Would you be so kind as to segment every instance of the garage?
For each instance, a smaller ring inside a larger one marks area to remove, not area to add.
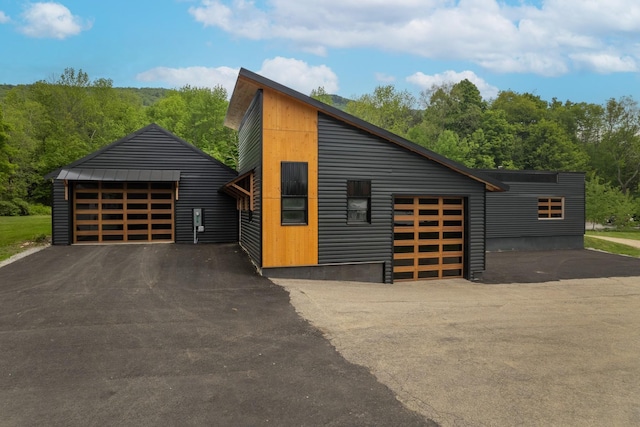
[[[53,244],[66,244],[187,243],[225,243],[237,241],[236,201],[219,190],[224,184],[237,177],[237,172],[156,124],[152,124],[47,175],[53,182]],[[195,212],[199,214],[197,228],[194,220]]]
[[[174,242],[174,182],[123,182],[101,181],[80,181],[74,184],[73,199],[74,243],[91,242]]]
[[[463,277],[464,267],[464,197],[401,196],[394,199],[394,236],[393,277],[394,281],[413,281],[418,280]]]

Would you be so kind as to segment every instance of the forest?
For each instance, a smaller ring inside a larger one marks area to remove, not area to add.
[[[373,92],[348,100],[326,93],[321,86],[310,94],[314,98],[332,105],[472,168],[580,171],[587,172],[587,220],[600,223],[612,222],[621,227],[632,226],[640,213],[640,107],[632,97],[612,98],[602,105],[580,102],[545,100],[534,94],[502,90],[495,99],[485,100],[472,82],[464,80],[458,83],[436,86],[422,92],[416,97],[391,85],[377,86]],[[111,79],[92,79],[84,71],[67,68],[57,79],[16,86],[0,85],[0,215],[30,214],[50,204],[50,184],[42,176],[149,124],[155,122],[228,165],[235,168],[237,160],[237,133],[223,126],[229,95],[223,87],[205,88],[186,86],[179,89],[151,89],[115,88]]]

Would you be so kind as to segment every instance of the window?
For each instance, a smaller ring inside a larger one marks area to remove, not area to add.
[[[308,164],[305,162],[281,162],[281,224],[307,224],[308,220]]]
[[[543,197],[538,199],[538,219],[564,219],[564,197]]]
[[[371,180],[347,180],[347,223],[371,223]]]

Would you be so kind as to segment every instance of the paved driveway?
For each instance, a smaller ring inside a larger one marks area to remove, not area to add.
[[[205,425],[426,425],[425,419],[401,406],[392,392],[364,368],[348,363],[317,331],[295,313],[286,291],[256,274],[236,245],[156,245],[51,247],[0,269],[0,424],[4,426]]]
[[[460,280],[402,283],[391,285],[320,281],[274,280],[288,289],[295,308],[327,335],[339,351],[349,360],[367,367],[384,383],[390,386],[407,406],[420,412],[427,418],[447,426],[623,426],[640,425],[640,277],[630,275],[635,271],[640,276],[640,260],[589,251],[561,251],[544,253],[508,253],[491,255],[488,265],[493,268],[503,265],[501,270],[488,271],[490,278],[503,277],[523,279],[527,276],[547,278],[550,282],[489,285]],[[597,277],[598,270],[604,274],[615,271],[628,273],[627,277]],[[574,273],[596,278],[560,280],[573,269]]]

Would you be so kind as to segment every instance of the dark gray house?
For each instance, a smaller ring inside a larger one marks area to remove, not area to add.
[[[195,236],[200,243],[237,242],[238,230],[236,200],[218,190],[238,175],[235,171],[156,124],[152,124],[54,172],[45,177],[53,180],[53,244],[90,243],[161,242],[194,243],[194,209],[201,228],[196,228]]]
[[[488,251],[515,250],[534,250],[579,249],[584,248],[585,206],[585,174],[578,172],[514,171],[498,170],[500,171],[483,171],[483,173],[508,184],[510,188],[509,192],[487,194],[486,209],[486,247]]]
[[[274,277],[338,278],[387,282],[452,277],[477,278],[485,268],[485,225],[486,193],[505,191],[509,187],[496,179],[452,161],[402,138],[256,74],[244,69],[240,71],[224,124],[239,131],[239,177],[225,186],[225,190],[237,197],[241,209],[240,242],[263,274]]]

